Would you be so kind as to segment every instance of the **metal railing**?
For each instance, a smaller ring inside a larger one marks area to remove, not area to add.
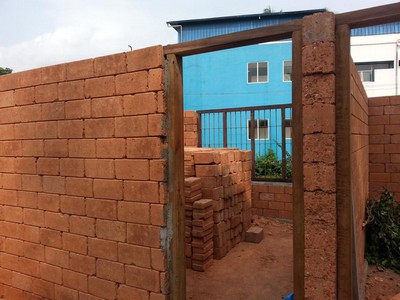
[[[217,148],[238,148],[242,150],[251,150],[253,156],[252,179],[260,181],[291,181],[292,167],[291,161],[292,153],[292,138],[291,134],[292,104],[277,105],[221,109],[205,110],[197,111],[199,117],[198,140],[199,142],[198,147]]]

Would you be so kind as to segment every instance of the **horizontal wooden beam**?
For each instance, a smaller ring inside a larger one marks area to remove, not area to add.
[[[192,55],[214,51],[223,50],[237,47],[246,46],[259,43],[275,41],[291,38],[293,32],[301,29],[301,20],[298,20],[285,23],[249,30],[203,39],[186,42],[164,46],[164,55],[173,54],[180,56],[185,56]]]
[[[336,25],[348,25],[350,29],[377,25],[394,22],[400,21],[400,2],[391,4],[369,8],[350,12],[338,14],[336,16]]]

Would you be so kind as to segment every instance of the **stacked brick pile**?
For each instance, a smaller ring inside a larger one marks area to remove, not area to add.
[[[202,199],[193,203],[193,210],[192,233],[192,269],[198,271],[204,271],[211,264],[213,256],[213,228],[214,224],[213,219],[213,201],[209,199]]]
[[[219,259],[226,255],[232,247],[233,247],[242,240],[244,231],[249,228],[251,221],[251,152],[231,149],[185,148],[185,170],[194,169],[196,177],[201,178],[203,197],[208,199],[212,199],[213,204],[214,236],[214,258]]]
[[[184,174],[185,178],[191,177],[195,177],[196,175],[194,163],[194,152],[199,148],[186,148],[185,146],[184,159]]]
[[[191,269],[192,265],[192,230],[193,208],[193,203],[198,200],[202,199],[201,182],[201,178],[190,177],[185,179],[185,245],[186,267]]]
[[[196,111],[185,111],[184,114],[184,145],[187,146],[192,147],[196,147],[198,143],[198,130],[197,123],[198,125],[197,115]]]

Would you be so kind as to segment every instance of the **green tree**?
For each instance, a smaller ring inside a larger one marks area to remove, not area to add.
[[[270,5],[262,11],[264,12],[262,13],[267,14],[271,14],[276,12],[273,8],[272,9]],[[281,12],[282,12],[282,10],[278,11]]]
[[[0,75],[4,75],[12,73],[13,70],[7,67],[3,68],[4,67],[0,67]]]

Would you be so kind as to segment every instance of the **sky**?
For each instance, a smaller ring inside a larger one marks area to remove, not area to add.
[[[166,21],[182,20],[261,13],[265,8],[270,7],[275,11],[292,11],[325,8],[336,13],[344,12],[392,3],[397,1],[373,0],[304,0],[300,1],[286,0],[170,0],[0,0],[0,19],[2,24],[0,28],[0,67],[9,67],[16,72],[61,63],[129,51],[129,45],[136,49],[154,45],[164,45],[177,43],[177,34],[175,30],[167,27]]]

